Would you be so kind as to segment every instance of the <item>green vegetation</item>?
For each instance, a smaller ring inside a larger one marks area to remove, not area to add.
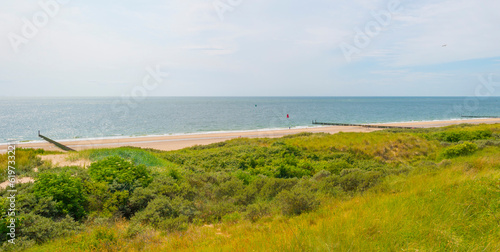
[[[465,143],[458,144],[444,149],[442,153],[442,156],[446,158],[451,158],[460,156],[467,155],[474,153],[478,148],[477,144],[469,142],[463,142]]]
[[[64,172],[62,173],[41,173],[38,177],[36,182],[33,187],[32,193],[35,198],[41,201],[48,199],[52,201],[50,208],[46,208],[43,214],[47,217],[62,217],[69,215],[78,220],[85,216],[84,204],[86,203],[86,199],[83,193],[83,185],[81,177],[72,176],[70,173]]]
[[[432,134],[429,135],[429,138],[433,138],[441,141],[450,142],[468,141],[477,140],[488,139],[492,137],[492,131],[490,130],[478,130],[456,129],[454,130],[440,132]]]
[[[22,176],[28,176],[33,175],[33,168],[39,168],[43,169],[47,167],[42,161],[38,155],[53,154],[61,152],[46,151],[39,149],[25,149],[19,148],[15,150],[16,156],[16,174]],[[3,181],[7,180],[8,176],[7,172],[8,162],[8,156],[5,154],[0,155],[0,179]]]
[[[146,187],[150,183],[151,179],[150,175],[147,170],[145,165],[138,165],[136,166],[130,162],[116,156],[112,156],[97,162],[90,165],[88,172],[92,180],[98,182],[104,182],[107,184],[114,184],[115,186],[115,190],[133,190],[134,187]],[[117,184],[119,188],[116,188]]]
[[[104,251],[127,250],[191,250],[227,251],[231,250],[288,251],[390,251],[394,250],[499,251],[500,245],[500,125],[460,125],[435,129],[392,130],[369,133],[312,134],[306,133],[275,139],[240,139],[168,152],[130,148],[91,150],[75,153],[72,158],[84,158],[96,161],[87,169],[72,167],[54,167],[32,174],[37,182],[19,185],[16,205],[20,212],[19,240],[14,248],[5,242],[5,230],[1,229],[4,250],[28,248],[34,251],[65,250],[71,251],[88,250]],[[3,190],[0,206],[5,213],[7,205],[7,192]],[[25,162],[23,169],[29,170],[44,164]],[[6,223],[6,216],[2,216],[1,223]]]
[[[104,149],[100,149],[84,150],[70,156],[70,160],[74,160],[82,158],[87,159],[93,161],[98,161],[114,156],[120,157],[124,159],[128,160],[137,165],[140,164],[150,167],[159,166],[159,167],[168,165],[168,163],[163,160],[159,158],[155,154],[156,150],[144,151],[140,148],[132,147],[122,147],[124,148]]]

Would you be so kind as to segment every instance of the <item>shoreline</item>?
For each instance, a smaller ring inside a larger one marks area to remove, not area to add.
[[[202,135],[214,134],[237,133],[272,131],[290,130],[283,126],[282,128],[271,128],[253,129],[231,130],[209,131],[182,133],[149,134],[139,135],[121,135],[98,137],[84,137],[80,138],[58,139],[53,139],[56,141],[62,143],[68,142],[85,141],[111,140],[116,139],[129,139],[153,137],[181,136]],[[365,125],[377,125],[400,126],[405,126],[408,124],[437,124],[441,122],[447,123],[443,126],[462,123],[476,123],[471,121],[484,120],[495,120],[500,118],[471,118],[467,119],[463,118],[458,118],[456,119],[450,119],[422,121],[406,121],[374,123],[354,123],[352,124]],[[306,129],[322,127],[331,127],[327,125],[307,125],[305,126],[295,126],[290,129]],[[27,144],[46,143],[46,140],[24,140],[20,141],[17,141],[17,144]],[[7,142],[0,142],[0,152],[1,150],[1,146],[6,146],[10,144]]]
[[[78,151],[86,149],[103,148],[114,148],[126,146],[130,146],[144,148],[149,148],[167,151],[180,149],[197,145],[205,145],[237,138],[275,138],[304,132],[319,133],[321,132],[333,134],[341,132],[371,132],[381,130],[381,129],[368,128],[357,126],[314,126],[308,127],[300,126],[296,128],[286,129],[265,129],[234,131],[210,132],[206,132],[182,134],[174,134],[164,135],[107,137],[101,138],[77,139],[70,139],[56,140]],[[500,118],[486,118],[484,119],[465,119],[425,121],[402,122],[394,123],[379,123],[374,125],[417,127],[429,128],[436,127],[440,127],[465,123],[476,124],[486,123],[489,124],[500,123]],[[29,148],[60,151],[61,150],[46,141],[38,141],[34,142],[23,142],[17,144],[18,148]],[[7,148],[7,144],[3,142],[0,146],[0,153],[5,153]]]
[[[179,133],[174,133],[143,135],[130,135],[128,136],[124,135],[116,136],[94,137],[82,138],[64,139],[54,140],[61,143],[69,142],[82,141],[104,140],[123,139],[133,139],[138,138],[157,137],[180,136],[185,136],[214,134],[237,133],[256,132],[271,131],[290,130],[287,128],[265,128],[261,129],[237,130],[206,131],[201,132]],[[46,140],[27,140],[18,142],[18,144],[46,143]],[[290,128],[292,129],[305,129],[321,127],[326,127],[322,125],[310,126],[298,126]],[[8,145],[10,143],[4,142],[0,144],[0,146],[4,145]]]

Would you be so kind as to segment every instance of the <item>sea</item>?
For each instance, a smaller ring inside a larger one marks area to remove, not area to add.
[[[344,123],[381,123],[449,120],[460,120],[464,116],[500,116],[500,97],[281,97],[104,97],[34,98],[9,98],[1,97],[0,102],[0,143],[4,144],[13,140],[21,142],[39,141],[38,132],[53,139],[62,140],[127,137],[157,135],[189,134],[290,128],[313,127],[312,121]]]

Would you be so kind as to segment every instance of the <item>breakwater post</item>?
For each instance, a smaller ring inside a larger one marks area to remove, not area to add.
[[[43,139],[50,143],[54,144],[57,147],[65,151],[75,151],[75,150],[58,142],[51,139],[47,137],[40,134],[40,131],[38,131],[38,136]]]
[[[460,116],[463,118],[500,118],[500,116]]]
[[[355,126],[360,127],[375,128],[392,129],[390,128],[401,129],[411,129],[420,128],[418,127],[413,127],[395,126],[377,125],[359,124],[336,123],[318,122],[315,120],[311,122],[313,123],[312,124],[322,125],[341,126]]]

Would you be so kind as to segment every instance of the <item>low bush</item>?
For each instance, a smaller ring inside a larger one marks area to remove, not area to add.
[[[291,165],[287,165],[282,163],[283,164],[280,164],[276,171],[276,173],[275,177],[278,178],[302,178],[300,177],[311,175],[311,171],[309,170],[300,168],[296,166]]]
[[[450,158],[467,155],[474,153],[478,148],[478,146],[474,143],[469,142],[465,142],[460,144],[459,144],[446,148],[442,151],[441,156],[445,158]]]
[[[240,194],[240,191],[244,189],[244,182],[236,178],[234,178],[230,180],[220,184],[218,188],[216,189],[215,194],[218,199],[223,199],[228,197],[232,197],[237,194]]]
[[[478,149],[482,149],[487,147],[490,146],[500,146],[500,140],[478,140],[473,142],[478,145]]]
[[[117,156],[112,156],[91,164],[88,170],[90,177],[95,181],[100,182],[102,181],[111,184],[115,183],[116,190],[126,190],[133,191],[133,189],[139,186],[146,187],[152,180],[150,175],[145,165],[137,165],[137,166],[126,160]]]
[[[182,220],[187,223],[188,220],[193,218],[196,214],[196,209],[193,203],[189,201],[179,198],[171,199],[165,196],[160,196],[149,202],[147,207],[143,210],[135,214],[135,216],[130,220],[134,223],[139,224],[145,224],[150,225],[156,228],[164,227],[163,228],[168,227],[168,223],[164,222],[166,219],[170,219],[172,225]],[[182,218],[175,220],[177,218],[183,216]]]
[[[452,130],[434,133],[428,135],[428,138],[433,139],[440,140],[438,141],[453,142],[465,141],[482,140],[492,138],[493,134],[492,130],[484,129],[479,129],[477,130]]]
[[[287,191],[289,190],[298,183],[298,179],[296,178],[289,179],[269,178],[270,179],[265,179],[265,182],[260,189],[260,194],[259,196],[266,200],[268,200],[272,199],[282,191]]]
[[[333,174],[337,174],[337,175],[343,170],[352,168],[352,165],[348,162],[346,160],[340,159],[335,159],[337,160],[332,160],[327,163],[324,168],[326,170]]]
[[[298,215],[302,213],[311,211],[315,209],[319,206],[319,201],[316,196],[316,195],[309,191],[303,189],[299,187],[296,187],[290,191],[283,191],[278,194],[276,198],[277,201],[282,213],[285,215]]]
[[[316,181],[320,181],[325,178],[330,176],[331,174],[331,172],[324,170],[322,170],[318,172],[312,177],[312,180]]]
[[[270,213],[270,209],[269,206],[261,202],[257,202],[259,203],[255,203],[248,206],[247,207],[245,215],[245,219],[249,220],[252,222],[254,222]]]
[[[39,244],[49,240],[51,240],[68,235],[74,234],[82,230],[83,228],[80,224],[74,221],[74,219],[69,216],[67,216],[58,221],[53,221],[52,219],[33,214],[29,214],[24,216],[23,225],[19,232],[19,235],[34,241]]]
[[[234,213],[227,214],[223,216],[222,217],[222,222],[227,223],[232,223],[232,224],[236,223],[241,220],[241,214],[238,212],[232,212]]]
[[[83,183],[79,177],[74,176],[67,172],[62,173],[44,173],[40,174],[34,184],[33,193],[37,199],[41,200],[51,198],[56,202],[56,216],[62,217],[68,215],[78,220],[82,218],[86,215],[85,208],[87,204],[87,200],[84,192]]]
[[[365,171],[360,169],[354,168],[356,169],[351,169],[343,170],[340,175],[339,181],[339,185],[341,186],[344,191],[348,192],[363,191],[373,186],[379,182],[379,180],[382,176],[382,172],[378,171]]]

